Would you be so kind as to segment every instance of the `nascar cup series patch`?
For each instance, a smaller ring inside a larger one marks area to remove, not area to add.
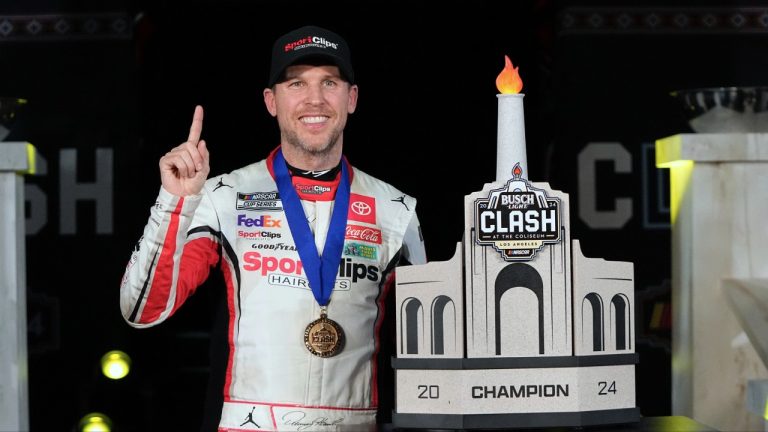
[[[522,172],[518,163],[513,170],[513,178],[508,181],[505,187],[491,190],[488,197],[475,200],[475,240],[478,244],[491,246],[500,253],[505,261],[530,261],[545,244],[555,244],[561,242],[561,222],[560,199],[548,196],[545,190],[533,187],[527,180],[521,177]]]
[[[236,209],[241,210],[263,211],[268,210],[277,211],[282,209],[282,204],[279,196],[279,192],[275,191],[271,191],[269,192],[258,192],[246,193],[238,192],[237,195]]]

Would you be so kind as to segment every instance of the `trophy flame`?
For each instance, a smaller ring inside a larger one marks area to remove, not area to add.
[[[518,67],[515,68],[509,57],[505,55],[505,66],[496,79],[496,84],[498,91],[502,94],[516,94],[521,92],[523,86],[523,82],[518,72]]]

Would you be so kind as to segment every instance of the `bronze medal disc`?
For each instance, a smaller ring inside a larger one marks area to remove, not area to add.
[[[306,327],[304,335],[304,342],[306,347],[313,355],[324,358],[333,356],[342,350],[345,340],[344,333],[339,324],[323,315],[320,318],[312,322]]]

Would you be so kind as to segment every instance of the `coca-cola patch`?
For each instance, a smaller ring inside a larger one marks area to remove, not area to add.
[[[381,230],[364,226],[350,224],[346,226],[345,239],[350,240],[361,241],[378,244],[382,244],[382,239]]]

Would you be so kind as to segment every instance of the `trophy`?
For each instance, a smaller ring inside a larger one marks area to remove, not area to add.
[[[635,365],[638,361],[634,343],[634,264],[584,257],[578,240],[571,239],[568,194],[527,179],[522,83],[508,57],[506,67],[497,80],[499,111],[497,151],[497,180],[464,198],[464,235],[451,260],[397,268],[396,301],[397,347],[392,362],[396,378],[393,426],[405,428],[468,429],[552,427],[628,423],[639,421],[640,413],[635,404]]]

